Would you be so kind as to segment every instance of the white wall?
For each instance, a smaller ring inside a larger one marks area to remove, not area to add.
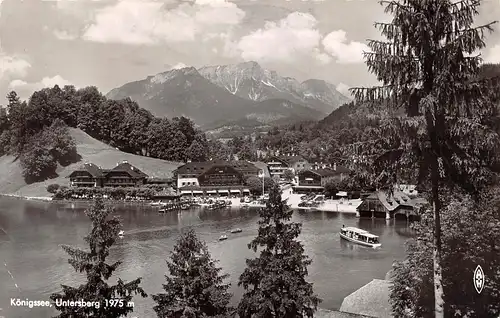
[[[178,177],[177,182],[177,188],[180,188],[184,186],[188,186],[188,182],[189,184],[189,186],[199,186],[199,182],[197,178],[188,178]],[[182,185],[182,183],[185,183],[185,185]]]

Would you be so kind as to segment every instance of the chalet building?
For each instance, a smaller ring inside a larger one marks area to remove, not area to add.
[[[301,156],[292,156],[289,155],[285,156],[273,156],[268,159],[266,163],[268,165],[271,177],[277,176],[281,179],[285,171],[288,170],[292,171],[294,173],[304,170],[311,169],[311,164],[305,159]]]
[[[133,187],[140,186],[147,183],[148,175],[144,173],[126,161],[121,162],[123,163],[119,163],[112,169],[103,169],[91,163],[86,163],[80,168],[72,172],[69,176],[71,186],[98,187]]]
[[[85,163],[85,164],[76,170],[75,170],[68,176],[70,180],[70,185],[76,187],[102,187],[104,176],[103,170],[95,164],[89,163]]]
[[[107,170],[103,183],[103,186],[108,187],[133,187],[140,186],[146,184],[149,175],[147,175],[135,167],[130,164],[126,161],[123,161],[111,170]]]
[[[347,168],[334,164],[332,169],[320,168],[304,170],[298,173],[298,185],[294,187],[294,190],[299,193],[306,192],[316,192],[323,191],[326,184],[330,181],[334,180],[341,181],[348,177],[348,175],[350,172]]]
[[[405,218],[409,220],[417,219],[419,215],[419,210],[424,202],[422,199],[411,198],[397,188],[396,186],[392,194],[385,191],[378,191],[373,193],[364,199],[357,209],[357,216],[362,217],[383,218],[387,219],[396,218]]]
[[[232,161],[230,162],[231,166],[232,166],[240,172],[241,172],[245,179],[246,178],[253,176],[259,176],[259,173],[261,169],[254,164],[247,161],[242,160],[240,161]]]
[[[246,161],[218,161],[196,162],[190,162],[178,168],[175,172],[177,176],[177,186],[181,193],[187,195],[239,195],[250,192],[245,183],[246,178],[253,176],[258,176],[260,169],[254,165]]]
[[[199,187],[198,176],[207,170],[214,163],[211,161],[204,162],[189,162],[177,168],[174,172],[177,178],[177,189],[180,189],[184,187],[191,186]]]

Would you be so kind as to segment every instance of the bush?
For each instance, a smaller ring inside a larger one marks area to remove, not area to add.
[[[48,192],[53,194],[56,193],[60,186],[58,185],[60,184],[50,184],[47,186],[47,190]]]
[[[76,198],[81,198],[92,199],[101,196],[105,196],[113,200],[139,199],[140,200],[152,200],[157,192],[153,189],[147,187],[135,188],[123,188],[105,187],[101,188],[97,187],[72,187],[70,188],[61,186],[54,195],[53,199],[58,200],[62,200]]]
[[[20,160],[23,176],[27,183],[31,183],[45,180],[52,177],[56,176],[57,163],[54,157],[51,155],[49,150],[43,147],[39,142],[35,141],[36,142],[31,143],[25,152],[21,155]]]

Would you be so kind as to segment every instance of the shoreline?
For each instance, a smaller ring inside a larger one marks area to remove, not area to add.
[[[53,197],[45,196],[40,197],[30,196],[25,196],[17,194],[0,194],[0,197],[7,197],[20,200],[39,201],[49,202],[50,201],[55,201],[51,198]]]
[[[300,198],[303,194],[290,194],[286,197],[284,196],[290,208],[295,210],[331,212],[356,214],[356,208],[363,202],[359,199],[352,200],[346,202],[342,200],[327,200],[325,201],[317,207],[300,207],[297,205],[301,202]],[[90,199],[71,199],[55,200],[49,196],[26,196],[18,194],[0,194],[0,197],[6,197],[21,200],[45,202],[74,203],[89,203],[94,201]],[[229,198],[225,197],[217,198],[213,197],[214,200],[227,200],[231,201],[231,207],[242,208],[263,208],[267,206],[264,204],[255,204],[240,202],[241,198]],[[134,200],[114,200],[106,199],[105,203],[118,204],[145,205],[149,205],[159,200],[132,201]]]

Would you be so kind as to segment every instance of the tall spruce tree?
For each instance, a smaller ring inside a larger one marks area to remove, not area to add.
[[[374,23],[388,41],[369,40],[370,52],[365,52],[366,63],[370,71],[376,75],[382,86],[352,89],[357,101],[379,106],[384,119],[379,138],[366,143],[356,150],[362,163],[367,164],[369,172],[376,175],[378,185],[389,185],[398,182],[417,181],[428,189],[433,213],[433,277],[434,283],[435,317],[444,317],[443,288],[441,262],[441,235],[440,212],[442,208],[442,189],[447,188],[462,188],[468,192],[477,195],[482,187],[490,182],[494,174],[490,168],[496,166],[494,155],[498,153],[498,135],[491,128],[493,120],[497,119],[497,108],[491,101],[493,87],[497,86],[498,78],[477,79],[482,60],[478,53],[485,45],[485,33],[492,30],[492,23],[474,27],[474,20],[481,4],[480,0],[395,0],[380,2],[394,19],[389,23]]]
[[[313,293],[313,284],[306,281],[308,273],[307,266],[311,264],[311,260],[305,255],[303,246],[297,239],[301,231],[301,224],[290,222],[292,213],[282,200],[279,185],[275,184],[271,187],[269,200],[266,207],[260,211],[258,236],[247,246],[255,252],[260,249],[259,257],[252,259],[246,259],[247,267],[240,277],[239,286],[244,286],[245,292],[238,307],[239,318],[264,317],[313,317],[318,305],[321,300]]]
[[[212,259],[205,243],[199,240],[193,230],[189,230],[181,235],[177,242],[171,255],[171,261],[167,261],[170,276],[166,276],[167,283],[162,286],[166,292],[151,296],[157,304],[154,309],[158,317],[165,318],[193,318],[216,317],[225,317],[233,311],[228,305],[232,295],[227,291],[230,285],[223,282],[229,275],[220,275],[221,269],[216,266],[217,261]]]
[[[111,265],[106,263],[110,248],[115,242],[120,229],[120,221],[116,218],[108,218],[113,209],[104,206],[102,198],[97,198],[92,206],[85,212],[92,222],[92,228],[90,234],[84,238],[89,245],[91,251],[85,251],[81,249],[64,245],[63,249],[72,257],[67,261],[80,273],[85,272],[88,281],[78,287],[62,286],[63,292],[52,294],[50,298],[54,303],[58,300],[67,301],[78,301],[97,302],[100,306],[77,306],[73,307],[55,304],[55,308],[60,312],[57,318],[85,318],[89,317],[108,318],[126,317],[128,313],[133,312],[133,307],[129,305],[134,295],[139,293],[143,298],[148,296],[140,286],[141,277],[125,284],[120,278],[116,285],[109,285],[107,281],[122,262],[116,262]]]

